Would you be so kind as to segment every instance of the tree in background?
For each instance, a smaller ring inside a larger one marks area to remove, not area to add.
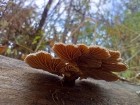
[[[7,46],[7,50],[5,53],[6,56],[14,57],[17,58],[22,59],[23,56],[32,52],[35,52],[39,50],[43,50],[51,52],[51,48],[55,42],[72,43],[76,44],[79,43],[84,43],[88,45],[99,45],[107,47],[112,49],[121,51],[123,57],[128,65],[130,69],[125,73],[120,75],[127,77],[131,77],[135,75],[135,73],[139,71],[140,60],[139,55],[140,51],[139,50],[139,37],[140,39],[139,30],[140,25],[139,23],[140,15],[139,6],[140,2],[137,0],[99,0],[95,2],[94,0],[49,0],[45,1],[45,5],[40,5],[42,6],[41,10],[37,10],[39,5],[35,5],[35,1],[25,0],[10,0],[4,1],[0,0],[0,44]]]
[[[110,38],[112,43],[112,47],[115,48],[119,49],[122,53],[122,55],[124,58],[126,63],[128,64],[129,68],[126,72],[122,74],[124,77],[129,78],[133,77],[139,72],[140,58],[140,45],[139,47],[140,41],[140,30],[139,32],[140,25],[140,21],[139,23],[140,17],[140,7],[139,9],[140,2],[137,0],[130,0],[129,2],[125,3],[126,8],[123,14],[124,16],[124,17],[121,22],[120,19],[121,21],[121,17],[116,17],[114,22],[116,23],[112,25],[108,25],[106,28],[107,30],[107,34],[108,34]]]
[[[19,58],[22,53],[28,53],[32,50],[25,46],[29,45],[32,45],[32,42],[35,36],[33,36],[33,34],[35,30],[35,26],[33,24],[35,18],[35,14],[34,7],[32,6],[25,6],[25,2],[20,0],[21,1],[6,0],[8,1],[0,1],[0,15],[1,13],[0,20],[0,41],[3,45],[7,46],[7,52],[5,54],[8,56]]]

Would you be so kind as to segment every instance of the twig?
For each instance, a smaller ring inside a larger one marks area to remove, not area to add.
[[[72,31],[71,35],[75,34],[77,31],[78,30],[84,25],[84,21],[80,23],[76,29]]]
[[[132,82],[128,80],[123,78],[119,78],[120,81],[131,83]]]
[[[126,63],[130,61],[132,59],[138,54],[140,53],[140,50],[135,53],[135,54],[125,61],[124,62]]]
[[[140,37],[140,33],[139,35],[130,41],[131,43],[136,40]]]
[[[15,39],[16,44],[15,42],[15,44],[31,52],[35,52],[34,51],[27,47],[23,45],[19,44],[19,42]]]
[[[41,45],[43,41],[46,36],[45,35],[43,36],[42,37],[37,45],[37,46],[34,52],[36,52],[39,48]]]

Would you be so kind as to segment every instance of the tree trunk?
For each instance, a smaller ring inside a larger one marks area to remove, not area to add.
[[[39,25],[37,28],[37,34],[38,32],[38,31],[42,30],[42,28],[44,25],[48,15],[48,12],[53,2],[53,0],[49,0],[44,9],[40,20]]]
[[[57,76],[49,74],[49,73],[38,69],[34,69],[25,64],[23,61],[21,61],[9,58],[2,56],[0,56],[0,105],[140,105],[140,97],[136,93],[140,88],[140,86],[133,85],[118,81],[116,82],[108,82],[90,79],[82,80],[78,80],[76,81],[76,85],[73,87],[68,87],[62,86],[61,82],[61,78]]]

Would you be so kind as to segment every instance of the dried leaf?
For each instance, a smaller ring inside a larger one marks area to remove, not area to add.
[[[4,46],[0,46],[0,54],[4,53],[6,49],[6,47]]]

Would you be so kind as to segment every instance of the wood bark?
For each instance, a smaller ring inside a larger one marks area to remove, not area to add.
[[[0,56],[0,105],[140,105],[140,98],[136,92],[136,91],[140,90],[140,86],[130,84],[118,81],[116,82],[111,82],[99,81],[91,79],[79,80],[76,81],[76,85],[73,87],[66,87],[62,86],[60,77],[50,74],[48,72],[40,70],[41,69],[35,69],[30,67],[22,61],[2,56]]]

